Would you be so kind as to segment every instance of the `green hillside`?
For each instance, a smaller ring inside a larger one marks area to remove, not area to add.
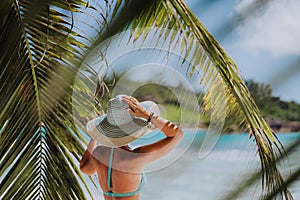
[[[178,99],[174,93],[175,87],[168,86],[167,87],[153,83],[140,83],[129,80],[120,86],[122,91],[126,94],[131,94],[140,101],[151,100],[157,103],[160,107],[161,115],[171,121],[178,123],[183,126],[188,127],[207,127],[210,122],[210,118],[209,113],[201,113],[192,108],[186,107],[183,108]],[[300,105],[293,101],[289,102],[282,101],[279,97],[272,96],[272,88],[268,84],[258,83],[250,80],[245,83],[258,106],[263,116],[271,126],[277,126],[272,128],[276,128],[284,126],[288,127],[287,131],[298,131],[300,128]],[[239,131],[241,127],[229,118],[227,118],[225,123],[224,132]],[[107,85],[109,90],[112,92],[119,78],[118,77],[113,80],[107,81]],[[106,109],[106,102],[110,97],[104,95],[101,102],[103,108]],[[196,95],[200,107],[203,98],[203,94],[199,93],[194,95]],[[134,85],[142,85],[133,92],[128,89],[133,88]],[[293,123],[291,128],[290,122]],[[181,113],[183,109],[185,113]]]

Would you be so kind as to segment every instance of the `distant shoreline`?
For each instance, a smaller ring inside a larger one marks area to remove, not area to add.
[[[283,122],[280,120],[275,120],[265,119],[267,123],[270,127],[275,133],[287,133],[300,132],[300,121],[291,121]],[[208,128],[209,127],[202,124],[197,125],[199,126],[183,124],[182,127],[182,128],[186,130],[191,129],[195,129],[202,130],[204,131],[208,129]],[[226,134],[228,133],[224,133],[222,134]],[[233,132],[235,132],[234,130]]]
[[[266,119],[267,124],[269,125],[274,132],[278,133],[295,132],[300,132],[300,121],[288,121],[284,122],[279,119],[272,120],[268,119]]]

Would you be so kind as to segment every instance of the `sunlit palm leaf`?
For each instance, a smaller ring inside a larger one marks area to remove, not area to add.
[[[71,131],[72,127],[69,103],[70,89],[74,69],[65,67],[67,62],[72,63],[80,58],[80,48],[84,48],[83,44],[76,39],[79,35],[73,32],[72,17],[73,13],[79,12],[79,8],[85,6],[85,2],[79,0],[70,2],[56,0],[58,1],[1,1],[1,59],[1,90],[1,116],[0,120],[1,134],[0,156],[1,160],[0,167],[1,185],[0,189],[1,199],[22,199],[26,198],[33,199],[37,198],[44,199],[84,199],[85,195],[82,190],[81,186],[84,182],[75,161],[83,150],[80,135],[76,135]],[[65,84],[57,85],[62,91],[61,96],[56,96],[57,89],[47,87],[52,82],[48,80],[54,77],[61,77]],[[56,72],[66,72],[60,75]]]
[[[283,181],[282,177],[275,164],[275,153],[271,143],[273,142],[278,147],[277,141],[274,138],[270,129],[262,118],[260,113],[249,93],[245,85],[238,75],[237,67],[234,63],[226,54],[214,39],[201,24],[186,5],[180,1],[166,1],[165,7],[169,10],[176,10],[177,14],[175,17],[180,24],[187,24],[186,30],[180,29],[184,32],[190,31],[188,34],[192,33],[198,40],[210,59],[214,64],[214,66],[218,72],[218,74],[226,85],[228,98],[227,99],[228,110],[237,114],[234,118],[241,121],[237,123],[242,123],[246,122],[250,130],[250,134],[254,136],[258,149],[261,161],[263,176],[263,187],[268,192],[275,190],[281,185]],[[286,188],[282,188],[282,193],[287,199],[292,198]],[[207,79],[214,78],[213,76],[211,77],[206,77]],[[199,68],[203,67],[200,62]],[[196,56],[196,51],[193,56]],[[196,66],[199,63],[195,63]]]
[[[179,1],[162,1],[162,4],[167,12],[172,11],[173,18],[177,19],[177,25],[171,27],[177,29],[179,26],[179,30],[188,35],[187,36],[193,35],[198,40],[210,59],[214,65],[209,67],[215,68],[218,72],[217,76],[221,78],[225,84],[228,92],[227,103],[229,112],[233,112],[239,115],[234,115],[234,119],[241,120],[237,123],[242,123],[246,122],[250,130],[250,134],[254,136],[258,149],[261,161],[263,176],[263,189],[265,186],[267,193],[277,189],[283,182],[282,177],[275,164],[275,153],[271,143],[273,142],[278,147],[277,141],[274,139],[273,134],[262,117],[258,109],[250,95],[245,85],[238,75],[237,67],[234,63],[226,54],[214,39],[201,24],[185,4],[178,0]],[[282,188],[282,193],[287,199],[292,198],[290,194],[286,188]],[[201,69],[204,65],[196,59],[194,65]],[[218,80],[213,76],[206,76],[207,79],[213,79]],[[193,52],[193,57],[197,57],[198,51]],[[166,17],[170,14],[165,14],[166,16],[161,19],[171,19]],[[180,24],[186,24],[186,27],[181,27]],[[208,86],[213,89],[213,84]],[[219,99],[213,98],[217,101]],[[193,44],[187,44],[188,46]]]
[[[239,76],[237,67],[232,60],[228,57],[224,51],[193,14],[187,6],[182,1],[178,0],[171,1],[167,0],[155,1],[150,9],[143,10],[141,14],[136,16],[128,26],[128,29],[133,29],[133,36],[136,41],[140,37],[145,38],[149,35],[145,28],[151,27],[155,27],[177,30],[177,32],[167,32],[163,29],[158,34],[162,37],[175,39],[179,32],[186,35],[187,40],[175,40],[175,42],[185,50],[185,58],[191,62],[191,67],[188,72],[192,75],[197,71],[202,71],[206,79],[202,82],[208,89],[206,98],[206,102],[213,101],[207,105],[214,106],[215,103],[223,100],[224,96],[221,95],[213,96],[217,87],[214,87],[220,83],[224,83],[227,108],[226,109],[231,118],[235,119],[235,123],[239,125],[243,124],[246,128],[250,130],[250,136],[254,137],[258,148],[258,152],[261,160],[262,174],[262,186],[265,192],[264,195],[278,189],[279,185],[282,185],[283,179],[275,163],[276,155],[274,147],[280,150],[281,146],[271,130],[262,117],[246,86]],[[291,195],[286,188],[282,188],[281,193],[285,198],[292,199]],[[195,38],[199,43],[194,43]],[[97,41],[95,46],[101,42]]]
[[[1,72],[0,76],[1,90],[0,108],[2,112],[0,116],[1,138],[0,153],[1,159],[0,168],[1,184],[0,193],[4,199],[17,198],[68,199],[82,199],[86,198],[79,184],[84,182],[74,162],[82,152],[82,143],[83,139],[74,126],[71,107],[72,103],[71,99],[73,82],[78,69],[91,50],[104,40],[122,30],[133,29],[133,39],[146,38],[148,33],[145,29],[137,28],[152,27],[166,28],[177,30],[173,33],[161,31],[157,33],[162,37],[176,39],[177,31],[186,36],[187,40],[174,40],[175,44],[181,47],[186,59],[192,61],[191,65],[187,71],[191,76],[195,73],[202,71],[204,78],[201,83],[208,88],[206,99],[207,105],[212,106],[221,99],[220,95],[215,96],[216,85],[224,83],[226,90],[227,113],[239,124],[246,124],[255,138],[261,160],[263,172],[263,184],[269,192],[276,189],[283,181],[279,172],[274,164],[275,154],[271,142],[277,143],[271,131],[262,118],[245,85],[237,74],[237,67],[181,0],[145,1],[106,1],[104,7],[98,2],[88,3],[79,0],[67,1],[56,0],[52,1],[7,1],[1,2],[1,31],[0,60]],[[74,26],[73,19],[75,12],[84,12],[87,6],[90,10],[84,13],[95,21],[93,23],[78,19],[82,26]],[[290,198],[288,191],[285,187],[279,190]],[[82,93],[85,88],[77,88]],[[199,43],[192,43],[195,39]]]

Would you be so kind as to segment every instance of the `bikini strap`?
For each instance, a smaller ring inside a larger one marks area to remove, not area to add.
[[[127,197],[135,195],[140,192],[146,181],[146,177],[145,173],[142,173],[141,181],[139,186],[137,190],[133,192],[122,193],[118,193],[106,192],[105,191],[103,192],[106,196],[115,197]],[[113,161],[114,152],[114,148],[112,148],[110,153],[110,157],[108,169],[108,178],[107,182],[108,184],[108,188],[110,191],[111,183],[111,176]]]
[[[111,148],[110,157],[109,164],[108,168],[109,166],[108,171],[108,182],[107,180],[108,185],[108,189],[110,190],[111,184],[111,175],[113,160],[114,148]]]
[[[143,172],[142,174],[142,177],[139,188],[136,191],[124,193],[119,193],[107,192],[103,191],[103,194],[107,196],[114,197],[127,197],[135,195],[139,193],[142,189],[142,188],[144,185],[146,181],[146,176]]]

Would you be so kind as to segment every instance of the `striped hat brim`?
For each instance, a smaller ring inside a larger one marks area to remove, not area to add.
[[[147,126],[147,121],[139,118],[135,118],[131,121],[130,122],[123,125],[117,126],[112,125],[108,122],[107,117],[106,115],[96,126],[99,132],[107,137],[112,138],[120,138],[128,136],[141,129]]]
[[[119,126],[115,126],[108,123],[106,114],[103,115],[88,122],[87,127],[87,134],[92,138],[101,144],[101,145],[109,147],[118,147],[126,145],[141,137],[148,132],[151,131],[147,126],[147,122],[144,120],[140,118],[135,118],[129,123]]]

